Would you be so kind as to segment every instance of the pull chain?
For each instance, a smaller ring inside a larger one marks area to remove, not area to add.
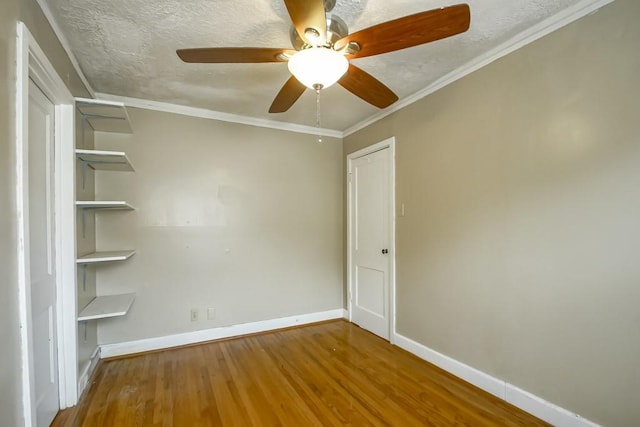
[[[320,130],[321,126],[320,121],[321,123],[320,102],[320,91],[322,87],[321,85],[317,85],[313,88],[315,88],[316,94],[316,126],[318,130],[318,142],[321,143],[322,141],[322,136]]]

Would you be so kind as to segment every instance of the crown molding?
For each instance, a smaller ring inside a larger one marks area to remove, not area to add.
[[[96,98],[100,100],[113,101],[120,102],[129,107],[172,113],[194,117],[210,119],[228,122],[260,127],[314,135],[318,135],[342,139],[344,133],[338,130],[322,128],[264,119],[227,113],[201,108],[191,107],[175,104],[162,102],[102,93],[96,93]]]
[[[423,89],[397,102],[393,106],[383,110],[344,130],[342,137],[346,137],[422,99],[428,95],[505,56],[520,48],[537,40],[587,15],[595,12],[600,8],[615,0],[584,0],[546,19],[525,31],[518,34],[509,40],[442,77]]]
[[[357,123],[343,131],[309,126],[233,114],[200,108],[190,107],[174,104],[95,92],[87,80],[67,40],[59,26],[45,0],[36,0],[69,58],[75,70],[92,97],[100,99],[117,101],[131,107],[147,109],[197,117],[300,133],[338,138],[344,138],[418,101],[444,87],[532,42],[537,40],[595,11],[615,0],[583,0],[521,33],[484,54],[442,77],[418,92],[400,100],[392,106],[380,111]]]
[[[58,24],[46,1],[44,0],[35,0],[40,7],[46,19],[49,23],[54,33],[57,37],[68,57],[74,69],[91,97],[95,97],[95,92],[94,90],[86,78],[73,52],[67,39]]]

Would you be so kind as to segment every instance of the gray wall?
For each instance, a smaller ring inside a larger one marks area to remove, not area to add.
[[[0,341],[3,345],[3,349],[0,353],[0,390],[2,394],[0,401],[0,425],[17,426],[22,424],[21,372],[18,306],[17,264],[17,225],[16,198],[15,101],[16,33],[17,23],[20,19],[26,24],[59,73],[68,84],[75,96],[86,96],[86,92],[35,0],[3,0],[0,4]]]
[[[620,0],[519,50],[345,139],[345,154],[395,134],[397,143],[397,206],[404,202],[407,216],[397,218],[397,325],[398,333],[606,426],[636,426],[640,417],[640,285],[640,119],[640,53],[640,3],[634,0]]]
[[[127,200],[137,209],[132,212],[105,212],[97,215],[97,245],[99,250],[136,248],[137,252],[128,262],[101,266],[97,270],[98,293],[137,292],[137,298],[128,316],[100,321],[97,338],[101,344],[155,337],[215,327],[343,308],[342,291],[343,287],[341,141],[329,138],[319,145],[315,136],[130,108],[133,135],[96,132],[96,148],[126,151],[135,169],[135,173],[96,172],[96,198],[103,200]],[[191,323],[189,311],[198,308],[201,320]],[[216,309],[215,320],[206,320],[206,310],[209,306]]]

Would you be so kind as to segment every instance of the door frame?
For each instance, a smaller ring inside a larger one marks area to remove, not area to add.
[[[352,278],[353,262],[352,255],[353,243],[351,238],[354,218],[353,213],[351,208],[353,195],[351,188],[351,181],[353,162],[356,159],[384,149],[389,149],[390,161],[389,175],[390,183],[390,198],[389,209],[390,229],[389,241],[390,243],[389,254],[389,339],[391,344],[395,344],[396,328],[396,283],[395,270],[396,266],[395,253],[395,227],[396,223],[395,206],[395,137],[391,137],[347,155],[347,175],[346,177],[347,193],[347,304],[348,318],[351,323],[352,319],[352,313],[353,277]]]
[[[34,425],[35,421],[32,326],[31,318],[29,251],[28,123],[29,91],[30,78],[52,102],[55,108],[54,159],[54,189],[56,269],[57,340],[59,397],[61,409],[74,405],[77,401],[77,351],[76,308],[75,223],[75,109],[74,98],[24,23],[18,21],[17,30],[16,110],[16,196],[18,231],[17,239],[19,315],[21,343],[22,394],[24,421],[27,427]]]

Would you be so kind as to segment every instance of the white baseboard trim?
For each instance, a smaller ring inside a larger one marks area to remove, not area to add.
[[[400,334],[393,333],[393,342],[398,346],[423,359],[462,379],[539,418],[557,427],[600,427],[599,425],[565,409],[551,403],[541,398],[504,381],[494,377],[443,354],[429,348]]]
[[[82,396],[83,391],[85,390],[98,363],[101,358],[100,346],[96,347],[89,360],[85,364],[82,369],[79,376],[78,383],[78,396]]]
[[[101,357],[106,358],[126,355],[155,350],[165,349],[180,346],[202,342],[233,337],[283,328],[335,319],[346,318],[346,309],[335,309],[326,311],[266,320],[242,324],[227,326],[172,335],[125,342],[101,345]]]
[[[506,401],[519,408],[538,417],[556,426],[565,427],[600,427],[600,425],[570,411],[558,406],[511,384],[506,383]]]
[[[402,348],[460,378],[494,395],[502,400],[506,400],[505,382],[498,379],[454,359],[429,348],[400,334],[395,333],[395,345]]]

